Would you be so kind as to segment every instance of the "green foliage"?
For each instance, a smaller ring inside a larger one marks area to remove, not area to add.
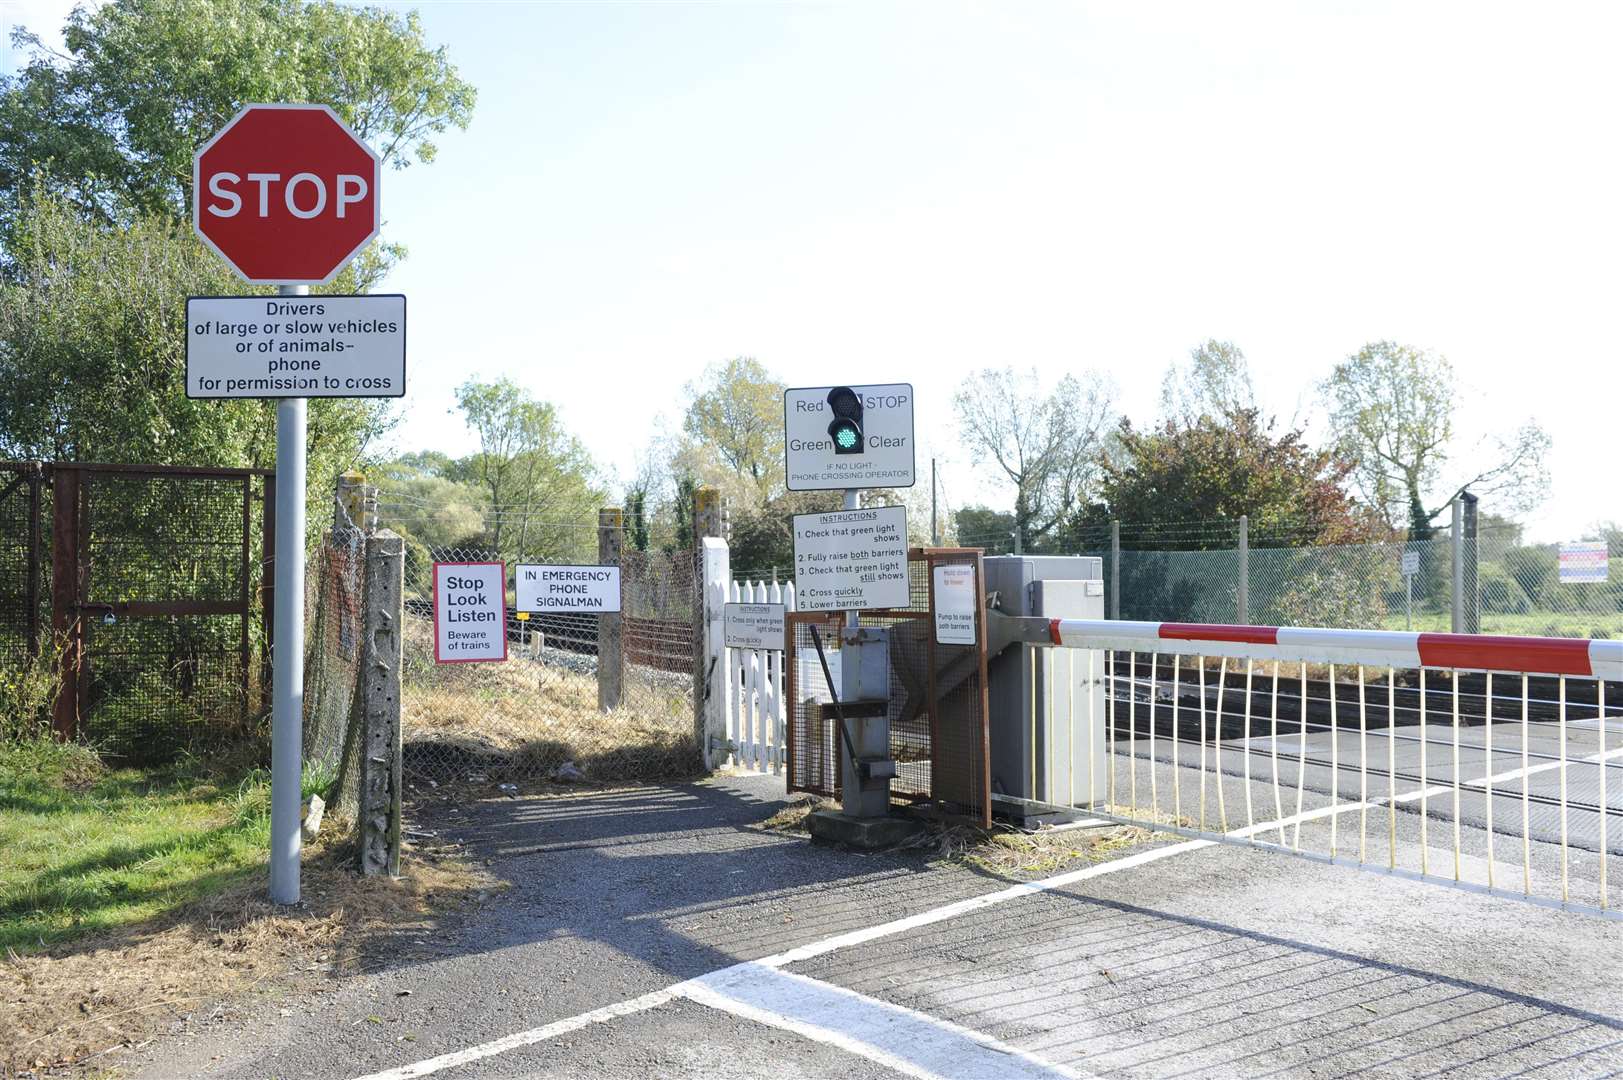
[[[841,508],[843,497],[840,492],[788,492],[777,497],[758,509],[737,511],[731,515],[730,563],[735,573],[765,578],[775,570],[787,577],[792,577],[794,564],[792,518],[795,514],[833,511]]]
[[[1256,409],[1241,409],[1217,417],[1169,418],[1150,431],[1140,431],[1124,418],[1115,434],[1118,451],[1105,465],[1100,491],[1104,505],[1087,508],[1072,517],[1070,532],[1075,550],[1084,548],[1081,536],[1114,518],[1126,522],[1161,522],[1250,517],[1251,529],[1261,532],[1288,526],[1317,544],[1343,543],[1361,537],[1366,530],[1342,483],[1352,466],[1331,452],[1311,450],[1299,429],[1277,434]],[[1214,546],[1231,546],[1230,539],[1214,540]]]
[[[407,464],[409,456],[386,464],[373,471],[374,479],[389,489],[392,508],[388,525],[407,539],[433,548],[443,548],[476,545],[484,527],[485,516],[491,506],[488,493],[472,484],[458,482]]]
[[[481,450],[466,464],[488,498],[484,533],[488,547],[504,556],[539,561],[595,560],[596,533],[580,526],[596,522],[596,513],[608,500],[586,447],[564,429],[552,404],[540,401],[506,377],[490,383],[470,379],[457,389],[457,399],[469,427],[478,435]]]
[[[22,209],[19,197],[36,175],[88,219],[123,226],[149,215],[187,221],[193,153],[246,103],[287,101],[328,104],[391,165],[399,167],[435,156],[434,135],[469,123],[476,93],[439,50],[425,43],[418,15],[384,8],[304,0],[118,0],[75,8],[64,29],[65,54],[45,51],[31,35],[19,34],[18,45],[33,48],[20,73],[0,81],[0,235],[7,238]]]
[[[1433,523],[1457,495],[1469,489],[1479,496],[1497,495],[1499,505],[1525,511],[1542,500],[1549,483],[1544,464],[1551,438],[1532,422],[1497,442],[1479,472],[1452,475],[1449,467],[1453,455],[1459,394],[1451,364],[1444,357],[1388,340],[1370,343],[1336,366],[1321,387],[1334,436],[1343,455],[1354,464],[1353,478],[1365,503],[1384,515],[1391,528],[1407,526],[1410,540],[1428,540],[1434,533]]]
[[[689,401],[683,420],[683,430],[689,442],[679,452],[689,473],[720,489],[729,504],[739,511],[761,508],[784,491],[784,383],[772,376],[759,361],[746,356],[711,365],[700,380],[687,386]]]
[[[1040,550],[1078,505],[1090,497],[1099,479],[1112,403],[1113,387],[1098,375],[1066,376],[1050,392],[1043,392],[1034,370],[1023,374],[1007,369],[986,369],[968,378],[953,399],[962,440],[979,461],[991,461],[1015,489],[1014,520],[1025,551]]]
[[[1382,626],[1387,614],[1380,575],[1367,568],[1321,567],[1311,569],[1304,568],[1288,577],[1289,585],[1274,600],[1268,617],[1281,625],[1300,626],[1321,626],[1374,629]]]
[[[1528,595],[1516,578],[1503,565],[1483,562],[1478,565],[1479,592],[1482,608],[1485,613],[1502,614],[1523,614],[1528,612],[1531,606]]]
[[[49,727],[51,711],[60,683],[60,651],[45,650],[38,658],[9,650],[0,654],[0,742],[10,743],[32,739]]]
[[[1014,529],[1014,514],[981,506],[959,508],[954,515],[957,540],[960,545],[984,548],[991,552],[1000,553],[1012,550],[1012,537]]]
[[[113,232],[84,221],[54,197],[42,197],[28,204],[8,281],[0,284],[0,453],[11,458],[267,467],[276,463],[276,405],[271,401],[192,401],[185,394],[185,296],[240,290],[229,270],[180,226],[145,217]],[[387,404],[364,400],[320,400],[311,402],[308,417],[311,499],[327,499],[337,475],[354,464],[368,440],[388,423]]]
[[[18,231],[9,278],[0,283],[0,454],[10,458],[151,463],[227,467],[270,467],[275,457],[275,403],[271,401],[204,401],[187,399],[184,384],[184,299],[189,295],[242,291],[229,270],[182,227],[162,218],[140,217],[121,230],[108,230],[85,221],[56,197],[44,195],[28,203]],[[311,400],[308,411],[309,487],[313,504],[329,499],[337,474],[354,465],[370,439],[388,424],[388,404],[371,400]],[[341,276],[333,291],[354,286],[353,279]]]

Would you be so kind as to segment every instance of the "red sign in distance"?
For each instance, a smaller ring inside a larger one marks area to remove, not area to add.
[[[379,158],[325,105],[261,104],[246,106],[195,155],[193,222],[198,235],[248,282],[291,285],[326,283],[379,232]]]

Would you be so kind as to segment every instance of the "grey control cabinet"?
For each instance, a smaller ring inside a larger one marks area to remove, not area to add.
[[[1096,788],[1100,801],[1105,797],[1104,657],[1102,652],[1015,644],[989,659],[990,761],[993,794],[1059,806],[1088,805]],[[1101,558],[1075,556],[997,556],[985,558],[986,589],[996,592],[1004,614],[1050,618],[1104,619],[1105,600]]]

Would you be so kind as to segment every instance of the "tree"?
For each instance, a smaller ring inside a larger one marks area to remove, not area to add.
[[[1011,550],[1015,524],[1013,514],[981,506],[966,506],[958,509],[954,515],[954,524],[958,543],[964,546],[985,548],[994,553],[999,553]]]
[[[197,149],[247,103],[289,101],[329,104],[392,167],[434,158],[434,135],[469,123],[476,93],[448,61],[444,49],[427,46],[417,14],[315,0],[115,0],[104,5],[75,7],[64,28],[65,52],[50,52],[27,30],[15,31],[14,43],[30,55],[18,74],[0,79],[0,240],[8,249],[23,197],[36,178],[86,216],[105,225],[124,226],[145,215],[189,221],[192,158]]]
[[[1150,431],[1139,431],[1123,417],[1116,433],[1118,455],[1105,465],[1099,489],[1103,504],[1084,509],[1072,519],[1067,543],[1078,551],[1091,547],[1084,542],[1112,518],[1125,522],[1180,522],[1249,517],[1251,529],[1261,534],[1288,531],[1296,540],[1320,544],[1344,543],[1363,538],[1365,532],[1357,508],[1342,485],[1352,466],[1332,451],[1310,449],[1299,429],[1276,434],[1255,408],[1189,420],[1167,418]],[[1182,547],[1230,546],[1234,540],[1225,534],[1205,541],[1186,537]]]
[[[538,560],[563,555],[579,556],[589,548],[595,551],[592,535],[579,527],[595,519],[595,512],[607,499],[596,479],[591,459],[580,441],[564,430],[552,405],[538,400],[507,378],[488,383],[470,379],[457,388],[456,397],[467,424],[477,434],[481,447],[470,463],[470,471],[490,498],[487,531],[491,548],[502,554]]]
[[[164,217],[138,216],[124,229],[111,231],[86,220],[58,197],[42,194],[26,202],[14,236],[11,272],[0,283],[0,455],[12,458],[149,463],[226,467],[270,467],[275,457],[275,402],[266,400],[205,401],[187,399],[184,386],[185,296],[242,291],[232,272],[181,226]],[[313,506],[330,499],[336,474],[357,464],[371,439],[391,424],[388,402],[374,399],[314,399],[308,409],[308,488]],[[342,276],[325,291],[344,292],[353,280]]]
[[[690,443],[692,466],[711,473],[715,464],[722,466],[721,474],[705,478],[736,496],[748,496],[748,506],[762,506],[783,490],[784,384],[771,376],[756,359],[741,356],[709,367],[700,382],[687,384],[689,400],[683,419],[683,431]],[[745,481],[742,492],[727,480],[735,477]]]
[[[1035,371],[1021,376],[1012,369],[986,369],[971,378],[953,398],[963,440],[980,459],[991,459],[1015,487],[1014,523],[1023,550],[1035,550],[1091,489],[1098,476],[1102,460],[1103,437],[1112,412],[1111,389],[1098,375],[1065,376],[1051,393],[1042,393]]]
[[[1499,504],[1513,512],[1527,510],[1542,501],[1549,482],[1545,462],[1551,438],[1531,420],[1507,438],[1494,439],[1477,454],[1488,464],[1474,472],[1450,467],[1455,453],[1457,389],[1453,368],[1444,357],[1390,341],[1371,342],[1337,366],[1322,386],[1332,431],[1343,454],[1356,464],[1353,476],[1361,496],[1395,528],[1406,522],[1411,540],[1430,539],[1434,522],[1458,495],[1469,489],[1480,497],[1501,496]]]
[[[1191,422],[1205,416],[1217,417],[1257,407],[1254,388],[1244,353],[1231,342],[1209,339],[1191,350],[1187,364],[1172,363],[1164,376],[1161,396],[1163,417]]]

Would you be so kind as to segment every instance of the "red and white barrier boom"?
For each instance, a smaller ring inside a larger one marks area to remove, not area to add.
[[[1345,629],[1250,626],[1187,623],[1057,619],[1049,621],[1049,644],[1073,648],[1389,667],[1405,669],[1430,668],[1579,676],[1623,681],[1623,641]]]

